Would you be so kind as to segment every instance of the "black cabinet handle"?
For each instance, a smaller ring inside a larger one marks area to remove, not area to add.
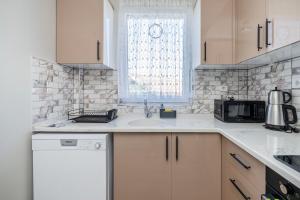
[[[269,40],[269,24],[271,24],[271,21],[267,19],[266,20],[266,48],[269,48],[267,47],[271,45],[271,44]]]
[[[99,62],[100,58],[100,42],[98,39],[97,44],[97,59]]]
[[[245,200],[251,200],[251,198],[245,195],[245,194],[236,183],[237,182],[233,179],[229,179],[230,181],[233,185],[235,187]]]
[[[241,165],[246,169],[248,170],[252,167],[248,165],[247,165],[238,158],[236,154],[232,153],[229,154]]]
[[[207,60],[207,43],[205,40],[204,45],[204,62],[208,61]]]
[[[176,161],[180,160],[179,159],[179,139],[177,135],[176,137]]]
[[[166,137],[166,161],[170,160],[169,159],[169,139],[167,135]]]
[[[260,45],[261,35],[261,30],[263,27],[258,24],[257,29],[257,48],[259,52],[262,48]]]

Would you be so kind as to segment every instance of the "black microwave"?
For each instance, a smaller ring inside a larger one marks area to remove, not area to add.
[[[261,123],[265,122],[265,101],[258,101],[238,100],[215,100],[214,103],[214,117],[224,122],[239,123]]]

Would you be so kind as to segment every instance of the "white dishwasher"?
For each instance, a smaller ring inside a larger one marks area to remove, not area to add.
[[[60,134],[54,133],[52,134],[36,134],[32,136],[33,164],[33,178],[34,200],[111,200],[112,188],[112,152],[111,134]]]

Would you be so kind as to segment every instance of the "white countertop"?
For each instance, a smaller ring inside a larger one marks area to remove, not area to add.
[[[159,119],[157,115],[150,119],[146,119],[140,114],[127,114],[119,116],[116,120],[106,124],[94,124],[72,123],[66,123],[61,127],[48,127],[49,124],[41,124],[33,126],[33,133],[39,133],[51,132],[56,133],[99,133],[108,132],[112,133],[117,132],[195,132],[218,132],[253,156],[260,161],[275,171],[300,188],[300,173],[276,160],[272,155],[300,155],[300,134],[290,134],[283,132],[278,132],[265,129],[261,124],[242,124],[224,123],[213,118],[213,115],[197,115],[193,114],[187,115],[180,115],[175,119]],[[142,124],[146,122],[146,126]]]

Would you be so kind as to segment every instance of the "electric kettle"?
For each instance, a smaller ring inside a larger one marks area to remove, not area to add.
[[[286,105],[291,102],[292,98],[292,96],[290,93],[279,90],[277,87],[275,89],[270,91],[268,95],[268,104],[266,114],[266,120],[265,127],[273,130],[286,131],[297,132],[298,130],[297,129],[292,127],[291,124],[296,124],[298,120],[297,115],[296,109],[295,107],[291,105]]]

